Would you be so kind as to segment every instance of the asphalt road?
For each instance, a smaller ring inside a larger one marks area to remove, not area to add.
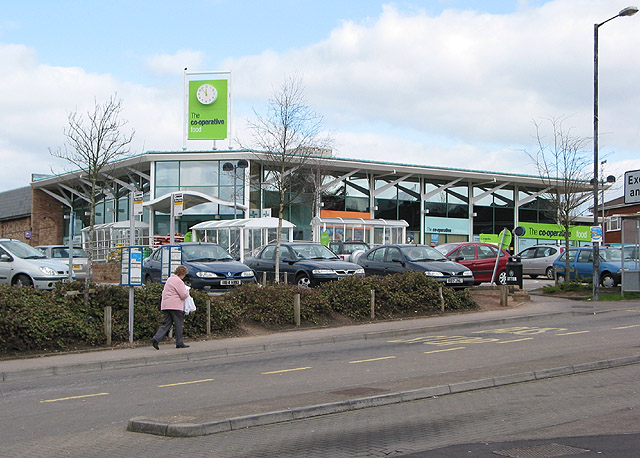
[[[481,323],[434,333],[419,333],[396,339],[349,340],[220,359],[11,381],[1,383],[0,439],[4,456],[221,456],[399,456],[472,441],[502,438],[557,425],[623,413],[636,408],[638,365],[448,396],[220,434],[200,438],[176,439],[125,432],[128,419],[137,416],[194,416],[205,408],[225,415],[229,406],[242,402],[256,410],[268,399],[296,395],[310,399],[339,400],[354,393],[383,393],[499,375],[637,354],[640,309],[623,307],[607,313],[540,317],[516,323],[486,325]]]

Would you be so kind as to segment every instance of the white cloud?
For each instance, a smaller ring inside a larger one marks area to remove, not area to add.
[[[151,56],[146,59],[146,69],[152,73],[162,75],[181,75],[185,68],[197,70],[201,68],[203,60],[203,52],[194,50],[180,50],[173,54],[159,54]]]

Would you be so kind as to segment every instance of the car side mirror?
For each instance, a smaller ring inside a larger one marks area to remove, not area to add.
[[[282,258],[281,261],[287,263],[292,264],[296,261],[290,258]]]
[[[455,258],[456,263],[458,261],[460,261],[466,259],[463,257],[465,256],[459,256]]]
[[[13,260],[11,256],[6,253],[2,253],[1,255],[0,253],[0,262],[10,262]]]

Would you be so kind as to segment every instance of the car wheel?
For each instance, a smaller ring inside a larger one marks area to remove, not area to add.
[[[601,278],[601,283],[603,287],[608,288],[615,287],[616,285],[615,279],[608,273],[604,273]]]
[[[548,267],[546,270],[546,277],[551,280],[554,279],[554,271],[553,267]]]
[[[565,275],[563,274],[557,274],[557,279],[558,283],[564,283],[565,281]]]
[[[185,276],[183,280],[183,281],[185,285],[186,286],[191,287],[192,285],[191,286],[191,281],[189,277],[187,276]]]
[[[307,288],[311,286],[311,282],[307,274],[299,274],[296,278],[296,284],[301,287],[305,287]]]
[[[531,274],[528,276],[532,279],[535,279],[539,276],[536,274]]]
[[[507,275],[506,270],[502,270],[497,274],[496,283],[499,285],[507,285]]]
[[[20,287],[33,287],[33,282],[29,276],[22,274],[20,274],[13,278],[12,285]]]

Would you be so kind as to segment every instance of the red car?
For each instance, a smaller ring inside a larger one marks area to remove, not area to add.
[[[483,282],[491,282],[496,262],[497,255],[499,251],[497,245],[479,242],[462,242],[458,243],[448,243],[434,247],[439,251],[446,256],[449,260],[457,262],[467,267],[473,272],[475,283],[477,285]],[[506,267],[509,257],[507,250],[500,250],[500,256],[496,272],[495,283],[499,285],[507,285],[507,276]]]

